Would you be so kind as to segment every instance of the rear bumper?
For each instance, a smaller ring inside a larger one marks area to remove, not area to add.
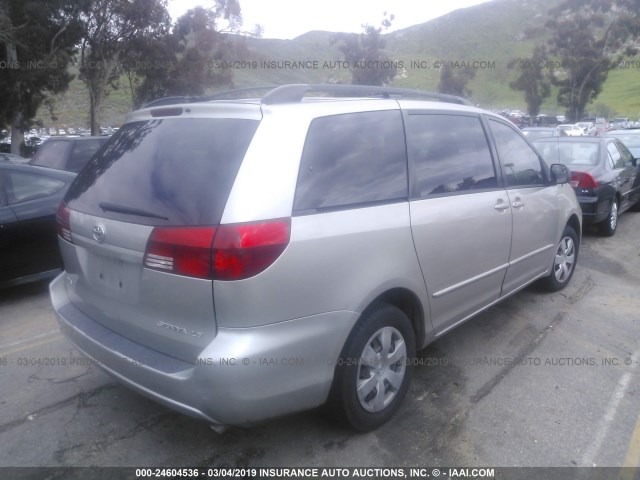
[[[270,418],[315,407],[325,402],[331,386],[336,359],[358,317],[358,313],[346,311],[332,312],[259,327],[238,329],[220,328],[217,335],[193,363],[177,359],[134,342],[92,320],[70,302],[66,290],[66,275],[63,271],[50,285],[51,298],[62,332],[79,350],[128,387],[170,408],[215,425],[246,425]]]
[[[583,217],[583,223],[586,225],[592,225],[606,220],[609,214],[609,202],[601,200],[597,197],[583,196],[577,196],[577,198],[581,208]]]

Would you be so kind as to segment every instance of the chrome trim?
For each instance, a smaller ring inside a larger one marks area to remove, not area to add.
[[[523,261],[529,258],[545,251],[551,249],[555,248],[555,245],[551,244],[534,251],[527,254],[513,261],[509,261],[509,266],[514,265]]]
[[[511,264],[507,263],[493,269],[471,278],[459,283],[446,288],[437,292],[433,293],[433,298],[437,298],[446,294],[480,280],[496,273],[507,268]]]
[[[432,295],[433,298],[437,298],[447,294],[453,291],[485,278],[509,267],[517,264],[529,258],[556,246],[551,244],[529,253],[515,260],[500,266],[476,276],[459,283],[446,288],[437,292]]]
[[[505,299],[518,292],[537,280],[549,274],[550,270],[549,268],[543,272],[535,277],[533,279],[505,295],[502,295],[495,300],[483,307],[470,314],[439,332],[435,332],[434,335],[435,337],[439,337],[443,335],[466,321]]]

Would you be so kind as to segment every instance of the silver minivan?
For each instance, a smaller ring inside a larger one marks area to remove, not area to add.
[[[58,234],[66,270],[51,284],[51,298],[63,332],[78,349],[127,386],[167,406],[210,423],[215,428],[248,424],[326,404],[359,431],[372,430],[390,419],[408,390],[415,353],[457,325],[535,281],[553,292],[565,287],[574,273],[581,237],[581,212],[564,165],[547,166],[512,123],[456,97],[379,87],[288,85],[253,99],[163,99],[129,115],[126,123],[77,176],[58,211]]]

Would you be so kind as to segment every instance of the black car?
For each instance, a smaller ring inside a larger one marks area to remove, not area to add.
[[[603,138],[604,137],[618,138],[628,149],[635,158],[640,158],[640,129],[628,129],[626,130],[613,130],[602,134]]]
[[[8,162],[0,162],[0,288],[51,277],[61,270],[62,264],[58,246],[56,228],[56,215],[57,209],[69,185],[76,175],[69,172]]]
[[[109,138],[107,137],[95,137],[57,137],[46,140],[40,147],[29,163],[33,165],[46,167],[78,173],[88,162],[91,158]]]
[[[583,220],[585,224],[597,224],[602,233],[608,236],[615,234],[619,214],[636,205],[640,199],[640,174],[636,159],[620,140],[614,138],[602,137],[560,137],[540,139],[532,142],[549,164],[562,163],[571,170],[571,184],[574,188],[583,212]]]

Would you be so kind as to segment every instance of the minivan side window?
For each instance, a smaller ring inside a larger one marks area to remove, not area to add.
[[[317,118],[311,123],[303,151],[294,202],[294,212],[305,213],[321,210],[339,209],[343,207],[408,199],[407,161],[402,118],[399,110],[344,114]]]
[[[527,142],[515,131],[510,127],[498,121],[489,120],[499,158],[503,168],[506,181],[507,187],[523,187],[544,185],[544,177],[542,169],[542,164],[537,154]]]
[[[436,195],[473,190],[496,188],[498,184],[491,155],[480,119],[476,117],[450,114],[409,114],[407,118],[407,142],[410,160],[415,169],[413,196],[422,198]]]

